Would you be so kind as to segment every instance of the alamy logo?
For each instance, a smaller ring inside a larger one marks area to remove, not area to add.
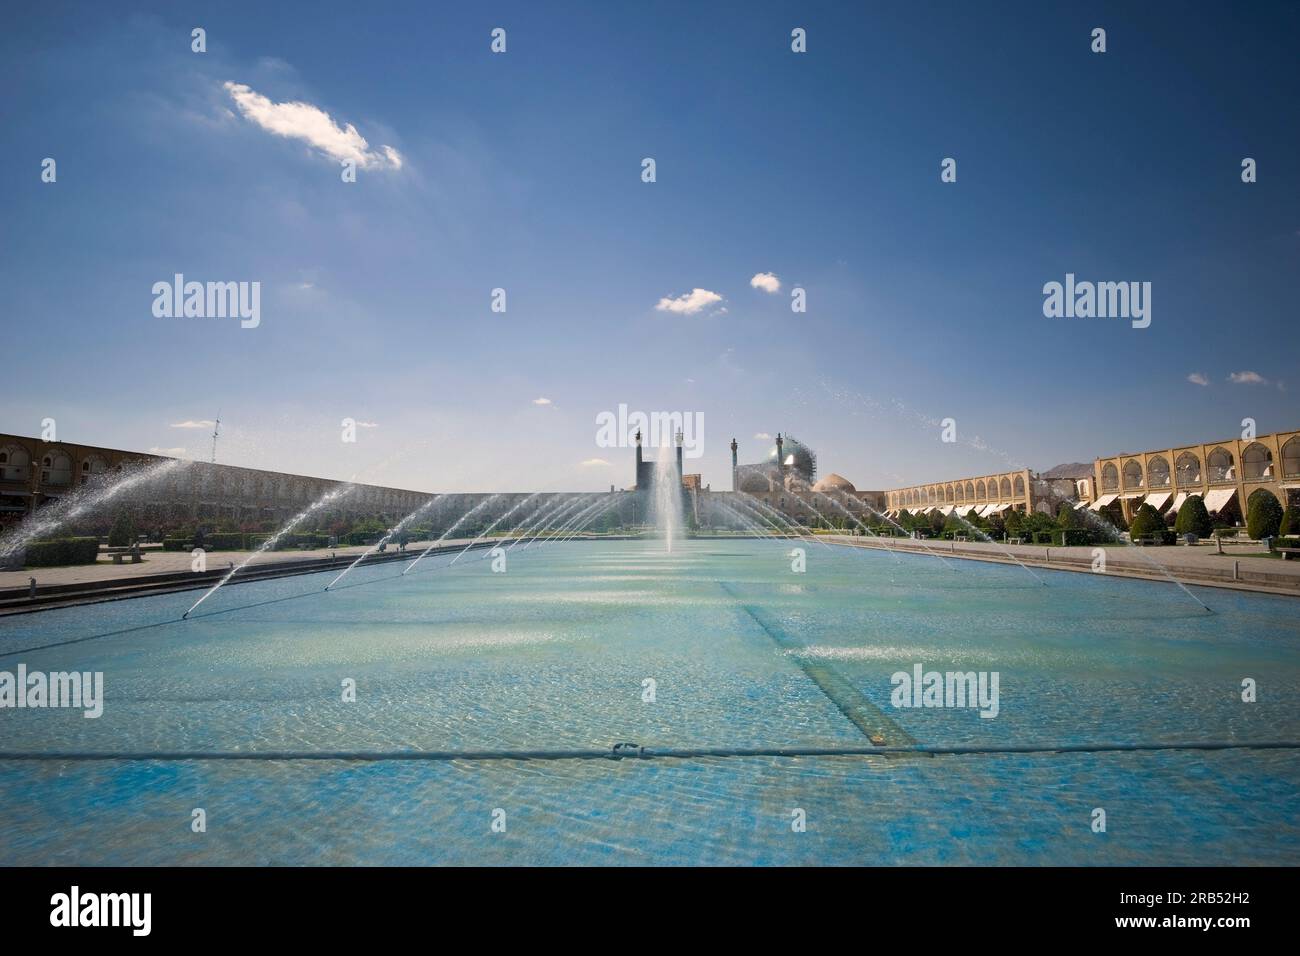
[[[1051,280],[1043,286],[1043,315],[1049,318],[1113,318],[1130,319],[1133,328],[1147,328],[1151,321],[1151,282],[1076,282],[1074,273],[1066,273],[1065,284]]]
[[[28,671],[25,664],[19,664],[16,673],[0,670],[0,708],[34,709],[47,708],[83,709],[85,718],[99,718],[103,712],[103,672],[50,672]]]
[[[979,708],[981,718],[995,718],[999,712],[999,672],[924,672],[922,664],[916,663],[911,674],[903,671],[895,672],[891,677],[892,686],[891,703],[894,708]]]
[[[148,936],[151,931],[151,893],[81,893],[78,886],[73,885],[69,893],[56,893],[51,898],[50,924],[55,927],[130,927],[136,937]]]
[[[153,316],[161,318],[183,317],[206,318],[241,318],[241,328],[257,328],[260,324],[260,281],[218,282],[185,282],[183,274],[177,273],[171,283],[164,281],[154,283],[152,293],[155,297],[152,308]]]
[[[596,417],[596,445],[602,448],[626,448],[634,445],[638,431],[645,436],[645,444],[651,448],[673,447],[680,441],[685,458],[700,458],[703,453],[703,414],[699,412],[690,413],[676,412],[653,412],[648,414],[638,411],[629,412],[627,404],[619,404],[617,413],[603,410]]]

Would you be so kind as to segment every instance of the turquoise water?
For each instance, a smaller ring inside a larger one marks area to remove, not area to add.
[[[592,750],[627,741],[653,748],[860,748],[871,744],[843,708],[857,708],[894,743],[968,747],[1300,741],[1300,619],[1294,599],[1198,588],[1217,614],[1207,615],[1172,585],[1041,570],[1045,588],[1017,567],[806,544],[807,573],[792,573],[789,541],[687,541],[669,555],[647,542],[576,543],[512,551],[504,575],[479,556],[395,578],[395,565],[359,567],[338,590],[322,593],[328,574],[225,587],[184,623],[193,592],[0,619],[0,669],[103,671],[106,703],[99,720],[62,710],[0,710],[0,750],[10,753],[269,753]],[[0,760],[0,864],[323,863],[947,863],[1157,864],[1300,863],[1300,749],[1167,750],[1137,752],[560,760]],[[999,716],[983,720],[973,708],[894,709],[890,675],[919,663],[926,669],[999,672]],[[1258,681],[1258,703],[1241,703],[1241,680]],[[191,809],[207,811],[207,833],[190,832]],[[1106,809],[1107,832],[1091,832],[1095,807]],[[341,700],[342,680],[356,681],[357,701]],[[791,830],[794,809],[805,811],[806,832]],[[495,809],[504,810],[505,832],[491,831]],[[644,680],[655,681],[655,701],[643,701]]]

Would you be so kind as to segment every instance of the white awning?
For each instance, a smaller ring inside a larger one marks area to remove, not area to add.
[[[1074,510],[1080,510],[1088,508],[1091,502],[1085,501],[1079,501],[1073,504]]]
[[[1176,513],[1180,510],[1183,504],[1190,495],[1186,492],[1178,492],[1171,505],[1171,510]]]
[[[1131,500],[1143,498],[1144,492],[1137,492],[1135,493],[1126,493],[1121,495],[1122,500]]]
[[[1012,507],[1012,504],[1008,502],[1000,502],[993,505],[988,512],[989,514],[1002,512]]]
[[[1100,510],[1109,505],[1117,499],[1118,495],[1113,493],[1104,495],[1093,502],[1090,507],[1094,510]]]
[[[950,504],[947,504],[938,510],[945,516],[949,514],[954,510],[954,506]]]
[[[1159,510],[1171,496],[1171,492],[1161,492],[1152,494],[1147,498],[1146,503]]]
[[[972,511],[977,507],[973,505],[964,505],[956,507],[955,511],[959,517],[965,517]]]
[[[1236,488],[1231,489],[1215,489],[1210,491],[1206,496],[1204,502],[1208,511],[1212,513],[1220,511],[1236,494]]]

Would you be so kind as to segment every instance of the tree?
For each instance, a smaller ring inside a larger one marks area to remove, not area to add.
[[[108,543],[110,547],[129,547],[135,543],[136,535],[135,525],[130,513],[120,510],[116,516],[108,535]]]
[[[1131,537],[1135,539],[1153,537],[1158,533],[1162,533],[1165,528],[1164,520],[1157,509],[1149,504],[1143,503],[1135,515],[1130,526]]]
[[[1083,519],[1071,502],[1063,501],[1058,508],[1056,519],[1056,527],[1063,530],[1071,530],[1084,527]]]
[[[1248,498],[1247,521],[1247,535],[1254,540],[1277,536],[1283,517],[1283,510],[1277,498],[1267,490],[1260,487]]]
[[[1180,508],[1175,524],[1175,531],[1179,534],[1194,534],[1200,537],[1209,537],[1213,530],[1213,525],[1208,512],[1200,495],[1191,495],[1184,502]]]
[[[1291,536],[1300,535],[1300,507],[1292,505],[1286,508],[1284,512],[1282,521],[1278,533],[1282,536]]]

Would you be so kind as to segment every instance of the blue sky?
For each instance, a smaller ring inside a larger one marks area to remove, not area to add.
[[[787,430],[818,449],[821,466],[869,489],[1230,437],[1252,416],[1261,432],[1296,428],[1300,199],[1295,4],[998,4],[988,13],[964,4],[471,4],[205,4],[53,5],[11,14],[0,43],[5,108],[0,156],[0,283],[6,303],[0,431],[33,434],[52,416],[64,440],[207,456],[209,429],[172,427],[222,416],[219,461],[432,490],[594,489],[632,481],[630,450],[596,448],[596,415],[619,407],[703,414],[703,480],[727,488],[733,434],[746,461],[767,450],[759,434]],[[262,282],[261,325],[153,316],[151,286],[179,272],[194,280]],[[1044,318],[1042,285],[1070,273],[1096,281],[1151,281],[1153,322]],[[274,134],[264,113],[243,110],[225,83],[242,84],[268,104],[309,103],[339,130],[322,140]],[[350,123],[373,155],[391,145],[402,167],[377,159],[345,185],[333,149]],[[699,287],[722,299],[691,315],[654,308]],[[342,417],[370,423],[354,445],[339,441]],[[959,443],[941,443],[938,421],[956,419]],[[808,53],[790,52],[791,28],[807,29]],[[790,311],[791,287],[807,289],[808,312]],[[1259,182],[1241,183],[1240,161],[1257,159]],[[957,159],[957,183],[940,183],[942,158]],[[763,271],[779,277],[776,294],[750,286]],[[489,52],[492,28],[507,30],[507,53]],[[40,182],[42,158],[57,159],[57,183]],[[191,28],[207,30],[207,53],[191,53]],[[494,287],[507,289],[507,313],[489,311]],[[1107,53],[1089,51],[1095,26],[1107,29]],[[656,159],[657,183],[641,182],[642,157]]]

